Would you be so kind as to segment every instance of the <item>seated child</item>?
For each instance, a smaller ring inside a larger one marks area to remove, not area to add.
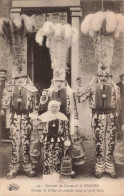
[[[60,102],[53,100],[49,102],[48,107],[48,111],[43,114],[39,116],[39,120],[41,120],[44,125],[43,136],[42,136],[44,152],[43,171],[43,179],[45,180],[49,180],[52,178],[50,177],[57,178],[59,181],[60,173],[60,169],[61,161],[63,156],[64,146],[64,141],[68,141],[70,142],[68,138],[70,137],[69,135],[68,120],[66,116],[63,113],[59,112],[60,108]]]

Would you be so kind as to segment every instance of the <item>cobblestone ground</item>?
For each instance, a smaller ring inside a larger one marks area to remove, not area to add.
[[[94,140],[85,140],[84,142],[83,140],[83,145],[86,155],[87,158],[85,164],[78,169],[77,171],[79,175],[78,174],[78,178],[86,178],[93,177],[94,166],[95,162],[95,145]],[[11,145],[9,144],[3,144],[5,145],[0,148],[1,165],[0,166],[0,177],[5,177],[7,173],[9,170],[9,166],[11,155]],[[116,165],[117,171],[119,173],[120,177],[124,177],[124,166]],[[39,168],[38,176],[41,176],[42,174],[42,166],[43,154],[42,152],[41,163]],[[20,175],[25,175],[24,173],[20,173]]]

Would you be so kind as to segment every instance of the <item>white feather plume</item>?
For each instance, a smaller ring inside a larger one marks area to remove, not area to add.
[[[60,41],[60,43],[63,39],[67,41],[67,47],[71,46],[70,45],[75,43],[79,37],[79,33],[77,29],[76,28],[72,28],[70,24],[67,24],[63,25],[59,23],[54,24],[51,22],[47,22],[49,21],[45,22],[42,28],[40,29],[39,30],[36,34],[36,35],[35,39],[38,44],[39,42],[39,45],[42,45],[43,40],[43,36],[47,35],[47,39],[46,44],[49,49],[51,42],[50,40],[52,39],[54,43],[54,44],[56,48],[56,42]]]
[[[91,21],[91,29],[94,31],[100,31],[101,27],[102,27],[102,23],[105,17],[105,16],[104,12],[100,11],[96,13],[95,13],[92,18]]]
[[[36,42],[40,45],[42,45],[43,42],[44,32],[43,28],[40,28],[36,34],[35,38]]]
[[[116,28],[117,24],[117,20],[115,15],[112,11],[108,11],[106,14],[106,31],[109,33],[114,32]]]
[[[81,31],[85,34],[87,34],[89,31],[91,27],[90,24],[91,26],[91,22],[93,15],[94,14],[90,14],[86,16],[81,24]]]
[[[64,28],[63,30],[63,25],[61,23],[57,23],[54,25],[55,33],[55,37],[60,38],[62,37],[63,32]]]
[[[12,19],[13,24],[19,29],[21,29],[22,25],[22,20],[20,16],[21,15],[17,16],[13,18]]]
[[[22,14],[21,17],[24,22],[26,30],[29,32],[32,32],[33,31],[35,26],[35,22],[34,18],[28,16],[24,14]]]
[[[4,24],[5,18],[0,18],[0,34],[3,34],[3,29],[2,29]]]
[[[54,24],[52,22],[48,21],[46,21],[43,26],[43,29],[46,36],[49,35],[50,35],[54,34],[55,30],[54,28]]]
[[[70,24],[64,24],[63,28],[64,26],[64,36],[63,36],[65,40],[70,40],[71,39],[72,29]]]

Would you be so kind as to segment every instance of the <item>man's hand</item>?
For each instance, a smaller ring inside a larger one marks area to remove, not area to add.
[[[71,145],[71,141],[67,138],[64,142],[64,146],[67,147],[69,147]]]

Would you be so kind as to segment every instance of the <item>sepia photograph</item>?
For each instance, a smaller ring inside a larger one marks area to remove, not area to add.
[[[0,0],[0,196],[56,196],[123,196],[124,194],[124,0]]]

